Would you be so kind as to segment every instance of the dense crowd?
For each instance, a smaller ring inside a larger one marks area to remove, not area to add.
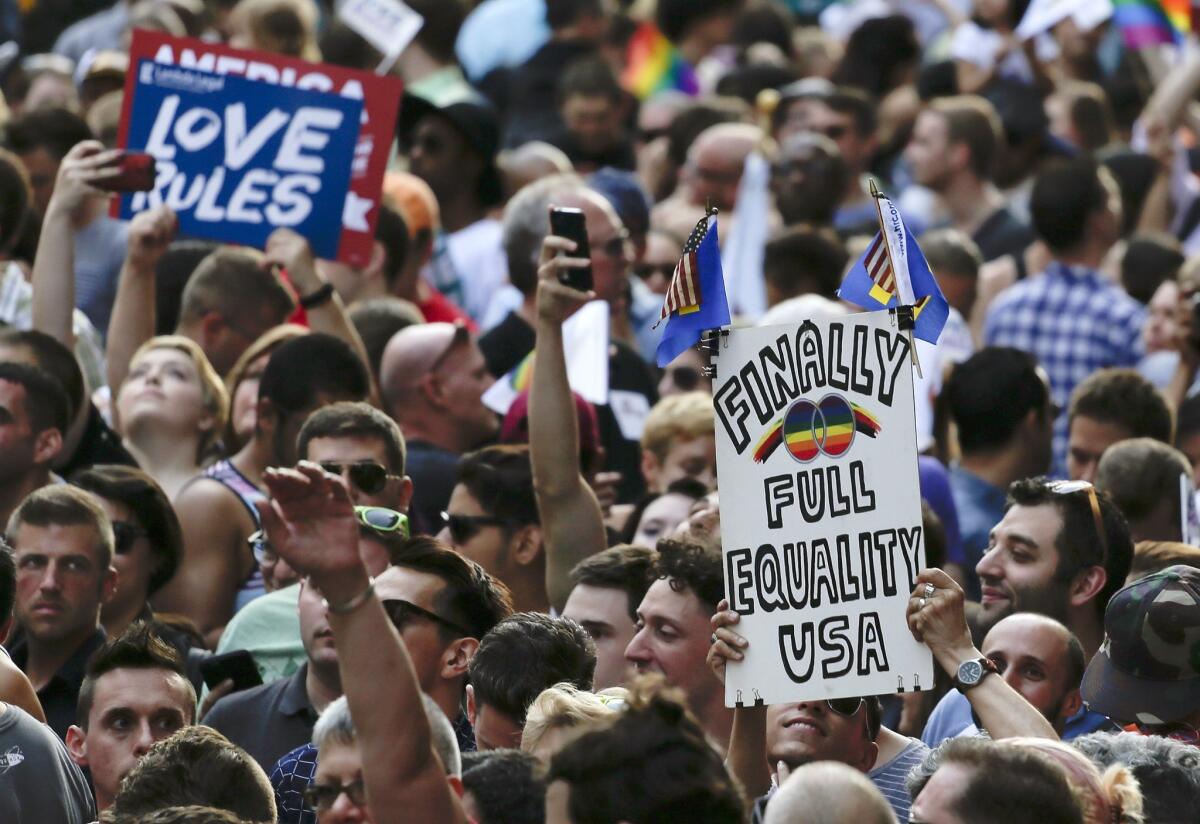
[[[424,24],[398,57],[385,59],[323,0],[7,0],[0,28],[0,518],[0,820],[6,824],[527,823],[1183,824],[1200,816],[1200,534],[1194,482],[1200,458],[1200,53],[1174,2],[1087,0],[406,0]],[[919,692],[726,707],[725,670],[750,648],[726,599],[721,540],[720,512],[710,362],[701,347],[655,367],[660,312],[689,234],[710,207],[717,210],[728,299],[738,327],[848,315],[837,288],[880,227],[873,187],[887,192],[903,213],[952,308],[938,345],[921,344],[915,403],[926,562],[907,605],[908,630],[933,653],[938,678]],[[134,28],[400,76],[405,86],[369,260],[362,267],[317,258],[303,236],[279,227],[260,250],[182,236],[167,204],[118,220],[109,205]],[[609,369],[603,404],[584,399],[577,353],[598,340]],[[581,209],[591,258],[549,228],[552,208]],[[570,323],[591,301],[606,303],[603,324]],[[590,291],[562,282],[590,265]]]

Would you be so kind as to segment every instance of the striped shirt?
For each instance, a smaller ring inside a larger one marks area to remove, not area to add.
[[[883,765],[877,766],[868,773],[868,777],[882,793],[893,809],[899,822],[908,821],[911,802],[906,783],[907,776],[914,766],[919,765],[929,750],[919,739],[910,738],[907,746],[892,759]]]

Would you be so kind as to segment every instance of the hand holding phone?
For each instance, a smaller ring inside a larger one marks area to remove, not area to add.
[[[233,681],[233,692],[239,691],[261,685],[263,682],[252,654],[246,650],[234,650],[236,651],[210,657],[201,662],[199,668],[205,683],[211,690],[228,678]]]
[[[576,243],[575,251],[570,253],[570,257],[590,259],[590,249],[588,241],[585,213],[579,208],[553,207],[550,214],[551,230],[553,235],[566,238]],[[561,271],[559,277],[560,283],[582,292],[589,292],[594,285],[591,265],[581,268],[568,268]]]
[[[156,165],[154,156],[144,152],[126,151],[120,155],[115,165],[118,172],[115,176],[96,180],[93,184],[98,188],[112,192],[153,191],[156,174]]]

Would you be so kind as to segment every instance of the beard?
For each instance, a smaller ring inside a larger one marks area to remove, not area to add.
[[[1067,625],[1067,596],[1070,580],[1062,578],[1056,574],[1051,580],[1041,585],[1018,588],[1011,588],[1012,597],[1004,607],[995,610],[981,609],[979,615],[979,637],[984,637],[999,622],[1010,615],[1018,613],[1034,613],[1052,618]]]

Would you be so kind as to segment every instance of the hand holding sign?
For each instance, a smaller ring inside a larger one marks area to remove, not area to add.
[[[963,591],[953,579],[940,569],[930,568],[920,572],[907,608],[908,624],[915,638],[929,646],[937,660],[952,673],[963,660],[979,656],[975,649],[965,615]]]
[[[77,143],[64,157],[59,167],[53,194],[46,211],[59,211],[73,216],[92,198],[108,194],[94,185],[98,181],[114,177],[120,172],[114,165],[121,155],[121,150],[106,150],[101,142],[90,140]]]
[[[286,229],[277,229],[268,237],[264,258],[265,265],[281,267],[287,271],[289,280],[300,295],[308,295],[320,287],[322,283],[316,270],[314,254],[308,241],[296,232]]]
[[[729,660],[740,661],[744,659],[744,652],[750,644],[746,639],[728,628],[739,622],[740,616],[729,608],[728,599],[722,599],[718,605],[718,612],[712,616],[711,623],[713,627],[713,641],[707,656],[707,662],[719,681],[724,685],[726,664]]]

